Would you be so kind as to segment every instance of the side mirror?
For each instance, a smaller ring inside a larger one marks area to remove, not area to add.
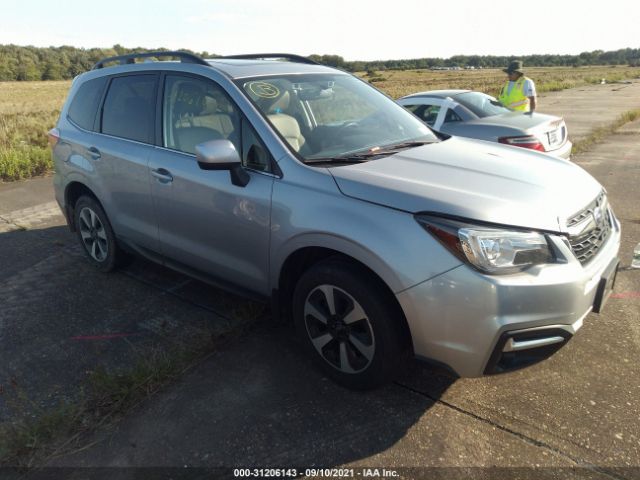
[[[243,187],[247,185],[250,179],[249,174],[243,169],[240,157],[233,143],[227,140],[212,140],[200,144],[195,147],[197,161],[200,168],[204,170],[229,170],[232,184]]]

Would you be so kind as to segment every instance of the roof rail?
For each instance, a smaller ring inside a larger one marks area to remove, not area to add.
[[[93,70],[104,68],[104,64],[109,62],[118,61],[120,65],[130,64],[134,64],[136,58],[161,57],[178,57],[182,63],[190,63],[210,66],[210,64],[200,57],[192,53],[181,51],[156,51],[152,52],[136,53],[105,58],[95,64],[92,69]]]
[[[313,64],[318,65],[318,63],[306,57],[300,55],[283,53],[262,53],[260,54],[247,54],[233,55],[218,57],[215,59],[260,59],[279,58],[287,60],[298,63]]]

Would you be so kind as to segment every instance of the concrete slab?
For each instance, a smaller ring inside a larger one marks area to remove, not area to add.
[[[621,127],[617,130],[617,133],[626,134],[636,134],[636,135],[640,134],[640,119],[633,121],[626,124]]]
[[[67,228],[64,218],[55,201],[42,202],[53,192],[43,187],[42,182],[39,178],[34,191],[40,191],[43,196],[32,198],[37,203],[31,206],[20,205],[20,210],[8,210],[0,216],[0,271],[0,281],[44,259],[63,248],[74,244],[75,240]],[[7,197],[8,191],[18,195],[21,189],[10,189],[6,186],[0,186],[0,197]],[[5,205],[12,203],[8,201]]]
[[[13,182],[0,182],[0,218],[5,213],[31,207],[43,203],[43,200],[50,201],[54,201],[54,193],[52,181],[52,177],[48,175],[32,179]]]
[[[626,111],[640,108],[640,80],[634,80],[628,83],[583,86],[578,88],[540,94],[538,109],[541,112],[564,117],[567,124],[570,139],[574,141],[585,137],[595,128],[609,124]]]

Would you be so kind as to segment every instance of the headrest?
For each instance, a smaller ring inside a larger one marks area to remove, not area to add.
[[[208,115],[218,113],[218,102],[215,98],[208,96],[206,96],[204,100],[204,107],[201,113],[204,115]]]
[[[213,95],[217,103],[217,109],[219,113],[223,113],[228,114],[233,112],[233,108],[230,102],[227,97],[223,94],[219,92],[215,92]]]
[[[269,109],[269,113],[280,113],[287,110],[289,106],[290,102],[290,95],[288,91],[285,91],[271,106]]]

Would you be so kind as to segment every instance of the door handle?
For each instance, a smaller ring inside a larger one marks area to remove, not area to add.
[[[101,154],[99,150],[95,147],[93,146],[89,148],[88,149],[88,153],[90,157],[94,160],[98,160],[101,158]]]
[[[157,169],[152,169],[151,172],[152,176],[154,176],[161,183],[170,183],[173,181],[173,177],[169,171],[163,168],[159,168]]]

